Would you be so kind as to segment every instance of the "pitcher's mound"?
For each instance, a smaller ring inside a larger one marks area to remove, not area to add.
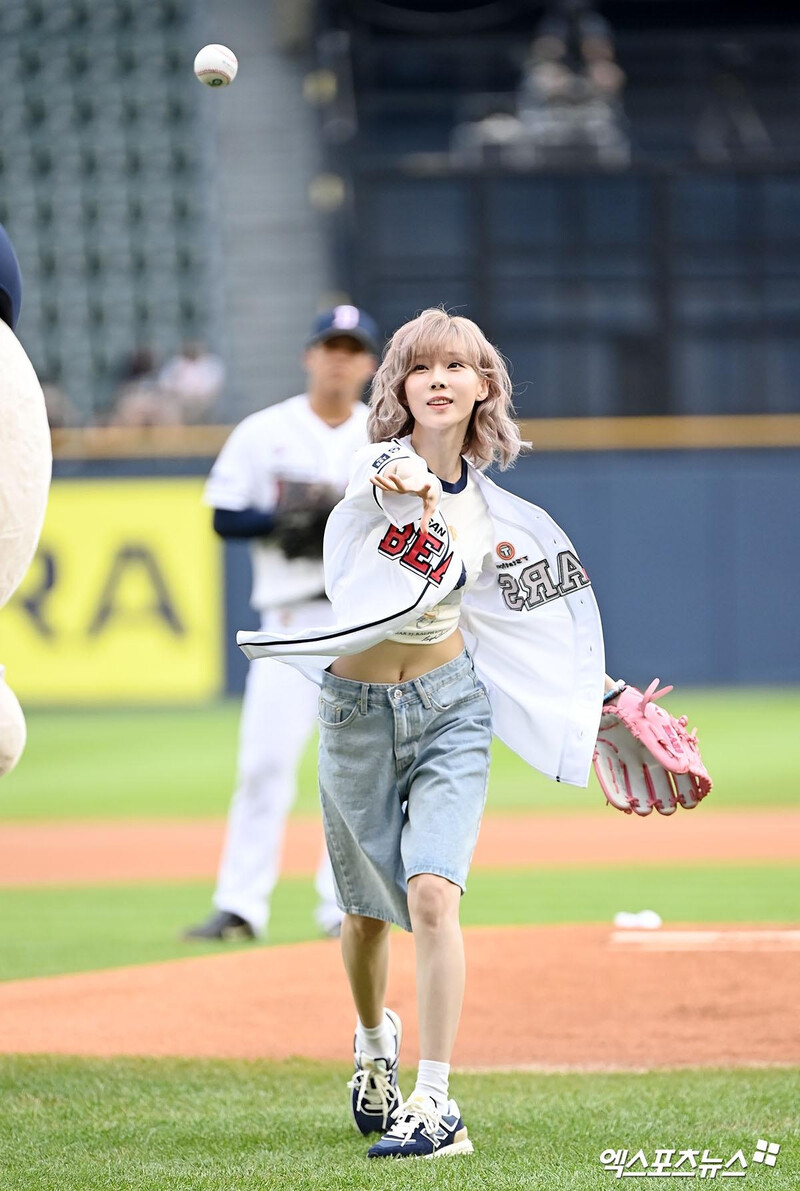
[[[800,951],[782,946],[783,930],[752,929],[754,955],[745,954],[741,928],[713,928],[713,947],[622,946],[611,930],[597,925],[466,929],[468,975],[466,1002],[453,1063],[463,1067],[647,1068],[656,1066],[800,1063],[800,1041],[795,998],[800,982]],[[337,944],[320,942],[185,959],[171,963],[0,984],[0,1051],[92,1055],[160,1055],[280,1059],[300,1055],[314,1059],[349,1061],[354,1018]],[[404,1061],[411,1065],[417,1058],[413,941],[408,935],[393,934],[389,1002],[402,1016],[405,1024]],[[725,932],[737,935],[725,950]]]

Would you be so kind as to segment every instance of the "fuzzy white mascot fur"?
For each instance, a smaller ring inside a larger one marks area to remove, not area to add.
[[[52,468],[51,443],[43,393],[33,368],[15,333],[21,301],[21,277],[16,255],[5,230],[0,224],[0,608],[6,603],[21,582],[34,556],[44,519]],[[16,697],[5,681],[4,668],[0,663],[0,777],[11,770],[19,759],[25,746],[26,730],[24,715]]]

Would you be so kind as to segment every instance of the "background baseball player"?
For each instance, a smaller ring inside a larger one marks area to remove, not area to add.
[[[214,529],[224,538],[250,538],[253,581],[251,604],[260,613],[263,629],[297,630],[329,618],[322,563],[322,537],[328,513],[344,492],[354,452],[366,443],[367,407],[361,402],[364,386],[374,371],[379,350],[377,327],[370,317],[353,306],[341,305],[319,316],[312,327],[304,358],[309,391],[257,412],[236,427],[220,453],[207,482],[204,499],[214,510]],[[318,689],[298,672],[268,658],[252,662],[247,677],[241,721],[237,785],[228,817],[227,834],[213,900],[215,911],[206,921],[185,931],[185,939],[242,939],[263,934],[268,921],[270,896],[277,880],[286,818],[295,796],[297,767],[316,718]],[[328,852],[324,850],[317,874],[317,925],[326,933],[338,935],[342,914],[336,904]]]

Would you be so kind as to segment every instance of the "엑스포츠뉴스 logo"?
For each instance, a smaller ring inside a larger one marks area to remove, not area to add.
[[[515,557],[516,551],[512,543],[506,541],[502,541],[496,545],[496,552],[499,557],[505,561],[510,561]]]
[[[758,1139],[750,1163],[741,1147],[729,1159],[722,1156],[713,1156],[709,1149],[672,1147],[656,1149],[654,1155],[641,1149],[631,1156],[629,1150],[609,1148],[600,1153],[600,1160],[605,1171],[613,1173],[616,1179],[628,1177],[656,1177],[697,1178],[701,1180],[730,1177],[745,1178],[752,1163],[775,1167],[781,1147],[779,1143]]]

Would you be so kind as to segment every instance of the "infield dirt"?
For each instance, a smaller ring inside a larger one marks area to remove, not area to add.
[[[609,809],[590,814],[486,815],[472,864],[479,868],[603,865],[687,864],[714,861],[800,860],[800,810],[706,812],[703,806],[691,815],[680,811],[668,818],[654,814],[644,820]],[[128,883],[135,881],[210,879],[216,871],[224,830],[223,819],[4,824],[0,836],[0,886]],[[312,875],[316,869],[323,837],[319,818],[307,816],[289,819],[281,871],[286,875]]]
[[[604,926],[485,927],[465,930],[469,974],[464,1014],[453,1062],[458,1066],[629,1069],[690,1065],[800,1064],[800,1027],[796,1004],[800,967],[797,931],[704,925],[707,945],[694,926],[664,925],[677,934],[672,949],[637,944]],[[354,1018],[337,945],[327,941],[263,948],[171,962],[0,984],[0,1052],[90,1055],[161,1055],[280,1059],[294,1056],[347,1061]],[[699,813],[641,821],[610,813],[490,817],[484,821],[474,864],[480,868],[800,859],[800,811]],[[0,883],[8,886],[101,883],[208,877],[215,871],[222,831],[219,819],[202,822],[180,821],[5,825],[0,840]],[[398,931],[392,942],[390,1002],[404,1017],[406,1062],[416,1055],[413,939]],[[282,871],[296,875],[314,872],[322,839],[318,820],[291,819]]]
[[[632,1069],[690,1065],[800,1064],[796,990],[800,985],[800,951],[768,950],[769,940],[755,953],[720,949],[662,952],[616,945],[608,928],[597,925],[466,929],[468,972],[467,996],[454,1061],[455,1066]],[[0,984],[0,1051],[92,1055],[164,1055],[280,1059],[300,1055],[319,1060],[348,1060],[353,1014],[336,943],[329,940],[101,972]],[[406,1028],[404,1055],[408,1063],[416,1057],[413,939],[399,932],[393,939],[389,1003],[402,1014]]]

